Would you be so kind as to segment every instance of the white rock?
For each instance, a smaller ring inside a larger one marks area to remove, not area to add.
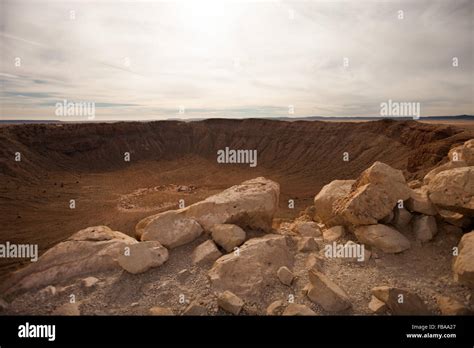
[[[67,240],[56,245],[47,251],[35,262],[13,273],[4,285],[8,293],[59,283],[82,276],[96,274],[104,271],[115,270],[120,270],[120,266],[116,260],[124,251],[126,246],[130,246],[138,242],[136,240],[120,232],[114,231],[105,226],[96,226],[84,229],[74,234]]]
[[[244,305],[244,301],[230,291],[225,291],[218,296],[218,306],[224,310],[232,314],[237,315],[239,314],[242,309]]]
[[[428,186],[429,190],[429,196],[432,202],[437,206],[443,209],[454,211],[472,217],[474,216],[474,166],[472,167],[466,167],[443,171],[435,176],[430,182]]]
[[[330,183],[324,186],[321,190],[315,197],[314,201],[315,213],[315,220],[322,222],[328,227],[338,225],[338,219],[333,211],[333,205],[336,200],[345,196],[348,195],[355,180],[335,180]]]
[[[168,250],[156,241],[147,241],[134,244],[129,247],[129,253],[124,253],[117,259],[121,267],[128,272],[134,274],[144,273],[151,268],[158,267],[168,260]]]
[[[219,291],[223,291],[228,290],[245,299],[253,299],[255,294],[278,281],[276,274],[277,270],[283,266],[291,267],[293,261],[293,257],[286,242],[286,237],[279,235],[269,234],[259,238],[254,238],[247,241],[240,247],[238,253],[235,252],[225,255],[217,260],[212,268],[209,272],[209,276],[213,287]]]
[[[386,253],[398,253],[410,248],[410,243],[408,239],[395,229],[381,224],[374,225],[360,226],[356,228],[354,232],[358,240],[363,243],[380,249]]]
[[[414,190],[412,190],[410,198],[406,201],[405,205],[408,210],[426,215],[433,215],[433,216],[437,214],[437,210],[431,201],[428,195],[428,189],[427,185],[422,187]]]
[[[351,304],[348,295],[336,284],[323,274],[312,269],[308,273],[311,284],[307,294],[308,298],[322,307],[327,311],[332,312],[341,312],[351,307]]]
[[[233,251],[235,247],[237,247],[244,243],[246,238],[246,233],[243,229],[236,225],[230,224],[215,224],[210,230],[213,239],[217,244],[223,248],[228,252]]]
[[[285,285],[290,286],[293,281],[294,277],[294,274],[285,266],[283,266],[279,268],[277,272],[277,275],[280,281]]]
[[[212,240],[208,240],[196,247],[192,255],[192,260],[193,264],[203,265],[209,263],[213,262],[223,255],[218,249],[215,244]]]
[[[472,289],[474,289],[474,231],[464,234],[458,246],[458,254],[455,258],[453,265],[454,279],[460,283],[466,285]]]

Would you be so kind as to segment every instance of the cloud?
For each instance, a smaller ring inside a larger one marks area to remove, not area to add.
[[[51,105],[64,99],[93,101],[100,110],[96,119],[145,119],[177,117],[260,117],[288,115],[288,105],[294,105],[294,116],[318,115],[327,116],[369,116],[379,112],[380,103],[387,100],[416,101],[421,103],[422,115],[474,114],[474,49],[472,40],[474,3],[468,0],[419,0],[394,2],[356,1],[254,1],[182,0],[130,2],[4,1],[0,37],[2,67],[0,72],[2,113],[3,118],[51,118]],[[187,111],[183,116],[177,112],[182,105]],[[459,67],[453,67],[453,57],[458,59]],[[399,19],[399,11],[403,11],[403,19]]]

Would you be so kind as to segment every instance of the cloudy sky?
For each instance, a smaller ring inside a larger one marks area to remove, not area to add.
[[[81,120],[84,116],[56,116],[56,102],[95,102],[96,120],[149,119],[208,117],[336,116],[375,116],[380,114],[380,104],[385,101],[420,102],[422,116],[474,114],[474,1],[451,0],[427,1],[238,1],[226,0],[118,1],[10,1],[0,0],[1,90],[0,98],[2,119],[46,119]]]

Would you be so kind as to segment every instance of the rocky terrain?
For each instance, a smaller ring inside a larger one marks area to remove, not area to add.
[[[448,127],[435,130],[429,125],[379,123],[372,125],[357,125],[353,127],[374,127],[380,134],[375,143],[397,138],[396,146],[386,149],[380,146],[361,151],[374,142],[360,142],[349,154],[365,158],[339,176],[331,172],[331,160],[319,161],[333,178],[317,188],[312,203],[291,219],[276,217],[282,202],[281,187],[277,181],[261,176],[256,176],[180,208],[166,206],[154,215],[147,210],[140,210],[145,216],[136,222],[133,235],[101,225],[82,229],[47,250],[38,260],[10,274],[1,285],[2,309],[5,314],[116,315],[322,315],[338,314],[417,315],[423,314],[470,315],[474,309],[474,138],[458,140],[470,134]],[[291,154],[303,156],[310,149],[304,137],[299,137],[299,143],[274,143],[271,151],[262,150],[263,166],[279,166],[288,173],[300,170],[300,166],[279,158],[288,146],[301,146]],[[156,184],[150,192],[196,192],[197,186],[166,186]],[[122,198],[121,209],[137,208],[140,192]],[[334,136],[335,153],[346,152],[335,143],[345,142],[342,127],[336,126]],[[90,156],[89,144],[73,156]],[[20,170],[4,163],[6,171]],[[277,136],[280,129],[273,131],[266,136]],[[225,133],[214,133],[215,138],[225,137]],[[380,157],[380,152],[387,155],[387,162]],[[312,169],[302,163],[302,171]],[[243,146],[236,137],[235,147]],[[405,153],[395,160],[397,151]],[[417,136],[409,135],[412,126]],[[362,162],[367,166],[357,171]],[[323,127],[317,123],[310,127]],[[347,137],[354,133],[347,130]]]

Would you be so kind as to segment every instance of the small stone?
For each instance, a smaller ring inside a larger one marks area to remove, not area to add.
[[[417,240],[424,242],[430,241],[434,237],[437,232],[437,227],[436,220],[434,216],[421,215],[413,219],[413,231]]]
[[[50,285],[46,287],[39,291],[39,294],[41,298],[46,299],[54,296],[57,294],[57,290],[55,286]]]
[[[96,285],[99,281],[100,280],[95,277],[90,276],[90,277],[85,278],[81,280],[81,285],[86,288],[90,288]]]
[[[217,302],[218,302],[218,306],[224,310],[235,315],[238,315],[242,309],[244,304],[243,300],[231,292],[229,291],[225,291],[219,295]]]
[[[313,221],[304,221],[296,220],[293,225],[292,227],[292,231],[293,231],[304,237],[320,237],[321,235],[321,231],[317,223]]]
[[[285,316],[312,316],[316,315],[316,313],[308,307],[305,305],[292,303],[287,306],[282,315]]]
[[[373,296],[374,296],[387,305],[391,313],[395,315],[428,315],[430,312],[427,306],[421,298],[417,294],[404,289],[386,286],[380,286],[372,289],[371,291]]]
[[[278,300],[273,302],[267,307],[266,312],[267,315],[281,315],[283,312],[286,306],[286,302],[285,302],[281,300]]]
[[[280,281],[285,285],[290,286],[294,278],[294,276],[292,272],[285,266],[283,266],[279,268],[277,272],[277,275]]]
[[[198,246],[197,246],[192,255],[192,260],[193,264],[202,265],[208,264],[214,262],[223,255],[218,249],[214,242],[212,240],[208,240]]]
[[[345,230],[343,226],[335,226],[333,227],[328,229],[323,232],[323,239],[328,242],[331,243],[338,240],[339,239],[344,235]]]
[[[174,314],[172,310],[168,308],[164,307],[153,307],[149,309],[149,311],[150,315],[157,316],[173,316]]]
[[[139,302],[133,302],[133,304],[132,302],[130,306],[133,307],[131,308],[139,306]]]
[[[314,253],[313,253],[309,255],[306,260],[305,265],[307,269],[311,269],[313,268],[317,270],[317,271],[321,271],[323,269],[324,263],[324,259],[318,255]]]
[[[129,246],[129,253],[120,255],[117,260],[121,267],[128,272],[133,274],[137,274],[145,272],[151,268],[160,266],[161,265],[168,260],[168,250],[157,241],[148,241],[144,242],[140,242]]]
[[[372,295],[371,300],[368,306],[371,311],[375,314],[382,314],[386,312],[388,308],[386,304],[378,299],[374,296],[373,297]]]
[[[298,243],[297,248],[299,252],[305,252],[318,250],[318,245],[316,241],[313,237],[303,237],[299,239]]]
[[[324,308],[324,310],[331,312],[339,312],[347,309],[351,307],[351,304],[348,295],[335,283],[322,273],[311,269],[308,274],[311,284],[307,295],[310,300],[318,304]]]
[[[215,242],[229,253],[234,250],[234,248],[239,246],[246,241],[246,233],[243,229],[236,225],[230,224],[215,224],[210,230],[212,238]]]

